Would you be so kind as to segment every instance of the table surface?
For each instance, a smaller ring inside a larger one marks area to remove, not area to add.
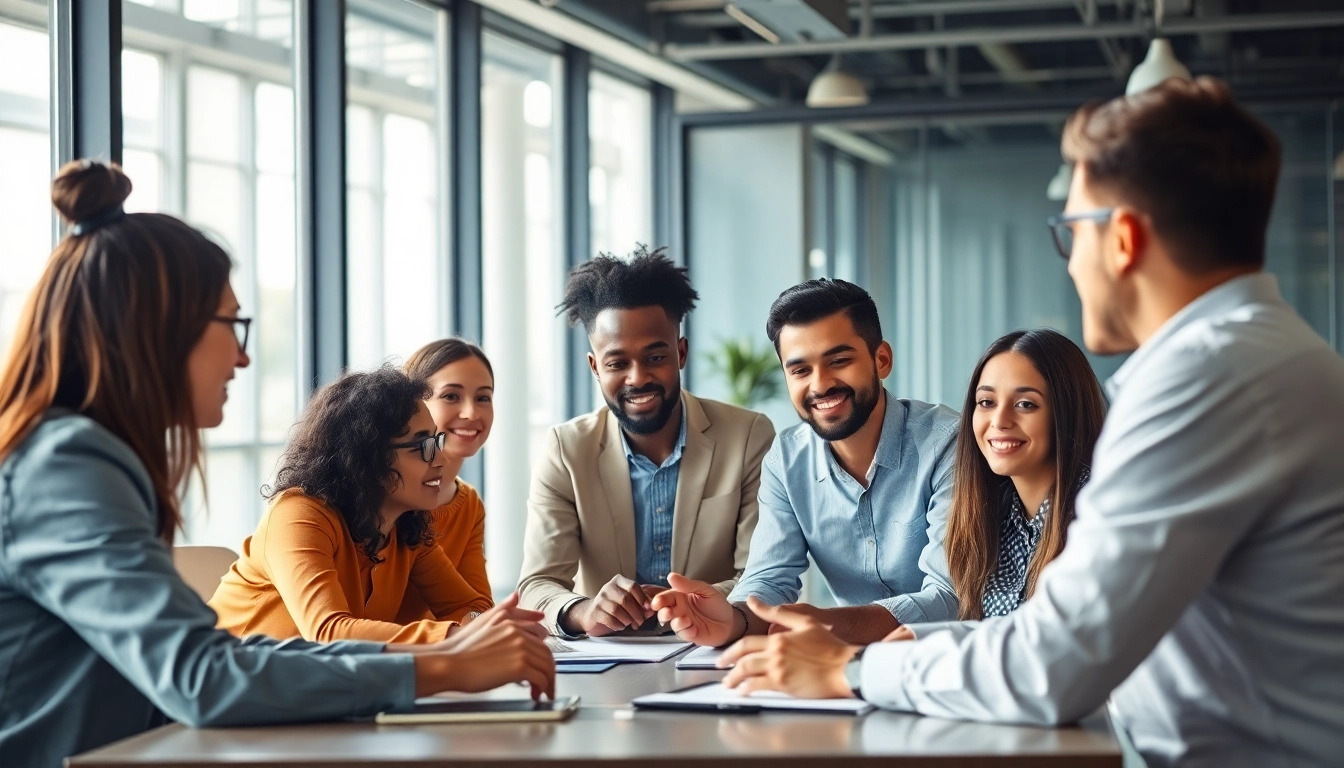
[[[1105,715],[1099,712],[1075,727],[1053,729],[978,724],[881,711],[864,716],[799,713],[732,715],[632,710],[628,702],[635,697],[719,679],[723,673],[715,671],[677,671],[669,660],[660,664],[624,664],[601,674],[567,674],[557,677],[557,696],[580,695],[582,708],[572,720],[559,723],[392,725],[356,722],[202,730],[170,725],[70,759],[68,764],[82,768],[227,765],[233,768],[306,768],[365,765],[414,766],[585,766],[662,768],[666,766],[808,766],[824,764],[904,766],[1076,766],[1120,768],[1121,751]],[[491,697],[516,698],[521,689],[492,692]]]

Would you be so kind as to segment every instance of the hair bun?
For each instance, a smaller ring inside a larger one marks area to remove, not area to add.
[[[81,159],[65,164],[52,182],[52,203],[67,224],[84,220],[98,213],[123,204],[132,191],[132,183],[118,164],[86,159]]]

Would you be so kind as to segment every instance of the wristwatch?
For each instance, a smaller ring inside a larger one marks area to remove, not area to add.
[[[847,663],[844,671],[846,683],[853,692],[856,697],[862,699],[861,687],[862,679],[862,662],[861,658],[865,648],[861,648],[857,654]]]

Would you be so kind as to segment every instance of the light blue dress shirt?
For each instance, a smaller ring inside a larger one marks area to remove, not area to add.
[[[620,436],[629,467],[636,542],[636,581],[641,584],[668,585],[667,576],[671,569],[671,556],[673,517],[681,460],[686,442],[686,421],[683,408],[678,438],[673,451],[661,465],[655,465],[648,457],[632,452],[623,429]]]
[[[757,524],[746,569],[728,600],[739,603],[752,594],[771,605],[796,602],[801,590],[800,576],[808,567],[809,553],[840,603],[847,605],[882,604],[903,624],[955,619],[958,604],[948,574],[943,544],[951,495],[958,415],[947,407],[894,398],[884,390],[886,409],[869,485],[866,489],[838,465],[828,444],[805,422],[780,432],[763,462]]]
[[[381,654],[382,644],[346,642],[324,645],[256,637],[243,642],[215,627],[216,615],[177,575],[169,549],[156,535],[156,497],[144,466],[126,444],[87,417],[55,411],[0,464],[0,767],[57,768],[66,757],[145,731],[169,718],[195,727],[309,721],[364,715],[412,705],[415,692],[414,661],[408,654]]]
[[[1068,722],[1094,710],[1111,694],[1114,711],[1151,768],[1174,766],[1339,766],[1344,759],[1344,402],[1344,361],[1281,299],[1274,276],[1256,273],[1226,282],[1185,306],[1131,356],[1108,384],[1113,401],[1095,452],[1090,483],[1081,491],[1065,549],[1040,575],[1034,595],[1012,614],[979,622],[912,628],[919,640],[870,645],[861,662],[862,695],[884,707],[973,720],[1047,724]]]

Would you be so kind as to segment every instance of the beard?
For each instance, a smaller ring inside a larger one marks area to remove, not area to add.
[[[800,415],[812,428],[817,435],[827,442],[834,442],[846,439],[854,434],[865,425],[875,409],[882,392],[880,379],[875,375],[870,386],[857,391],[845,385],[838,385],[819,395],[809,395],[804,402],[804,408]],[[852,413],[840,423],[824,424],[815,417],[812,407],[814,402],[838,395],[847,395],[852,403]]]
[[[624,387],[618,392],[615,400],[603,397],[609,409],[615,416],[622,427],[628,434],[647,435],[656,433],[666,425],[680,400],[681,388],[678,380],[670,393],[657,383],[651,383],[639,388]],[[660,394],[663,399],[661,407],[653,413],[643,416],[634,416],[625,411],[625,401],[629,398],[652,393]]]

